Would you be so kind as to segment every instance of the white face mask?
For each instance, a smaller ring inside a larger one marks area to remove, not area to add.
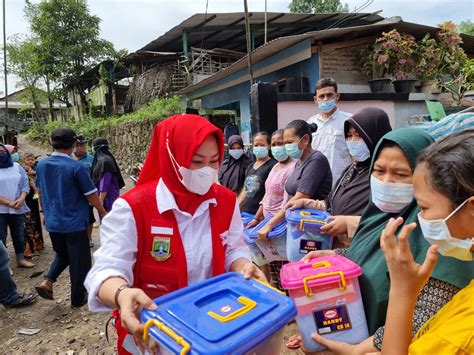
[[[413,190],[413,184],[383,182],[371,175],[370,182],[372,201],[381,211],[388,213],[399,213],[414,199]]]
[[[189,191],[196,194],[201,195],[205,195],[209,191],[211,187],[215,182],[217,178],[218,171],[211,167],[207,166],[199,169],[193,170],[180,166],[174,157],[170,150],[168,140],[167,141],[167,147],[170,158],[174,169],[178,178],[185,188]]]
[[[472,245],[472,238],[463,239],[453,238],[450,232],[446,221],[450,218],[466,204],[468,200],[466,200],[444,219],[432,220],[427,220],[421,216],[421,213],[418,214],[418,219],[425,239],[432,245],[437,245],[439,253],[445,256],[453,257],[454,258],[465,261],[469,261],[473,260],[472,253],[470,250]]]

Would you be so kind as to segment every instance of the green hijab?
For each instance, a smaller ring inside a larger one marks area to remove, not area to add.
[[[369,202],[363,214],[359,225],[346,256],[361,266],[363,270],[363,274],[359,279],[370,335],[374,333],[377,329],[385,324],[386,314],[390,284],[387,265],[380,246],[380,236],[390,218],[403,217],[406,224],[418,222],[417,217],[419,210],[414,199],[400,214],[392,213],[386,213],[378,209],[369,197]],[[416,161],[420,153],[434,141],[427,133],[421,130],[412,128],[402,128],[388,133],[379,141],[372,159],[370,171],[373,170],[374,163],[379,153],[387,143],[394,143],[402,149],[407,157],[413,171],[416,166]],[[474,272],[474,262],[467,262],[439,255],[438,263],[432,275],[433,278],[446,282],[461,288],[465,287],[471,280]],[[430,245],[425,240],[419,226],[410,234],[409,243],[416,263],[422,263]]]

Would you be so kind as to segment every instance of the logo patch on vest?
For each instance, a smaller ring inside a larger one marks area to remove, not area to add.
[[[170,246],[171,242],[171,238],[167,237],[158,236],[154,236],[153,242],[152,245],[152,249],[150,252],[151,257],[155,260],[158,261],[164,261],[170,258],[171,256]]]

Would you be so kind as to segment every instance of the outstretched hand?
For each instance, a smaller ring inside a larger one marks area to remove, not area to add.
[[[413,257],[408,240],[410,234],[416,227],[416,222],[403,226],[397,238],[395,235],[396,231],[403,223],[403,218],[400,217],[396,219],[390,219],[385,229],[382,233],[380,244],[385,257],[390,275],[391,286],[391,290],[395,290],[401,294],[416,296],[420,291],[431,275],[436,265],[438,259],[437,246],[431,246],[428,250],[423,264],[416,263]]]

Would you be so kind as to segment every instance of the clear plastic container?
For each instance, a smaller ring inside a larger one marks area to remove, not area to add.
[[[244,230],[244,236],[246,241],[250,241],[255,244],[263,255],[266,262],[279,261],[287,261],[286,250],[286,234],[287,224],[285,220],[273,228],[271,232],[268,234],[266,239],[258,239],[258,231],[262,229],[271,219],[273,217],[269,216],[255,226]]]
[[[310,210],[306,209],[298,210],[288,210],[286,212],[286,218],[288,223],[287,230],[287,242],[286,249],[288,260],[293,262],[301,260],[303,257],[311,251],[318,250],[330,250],[332,247],[333,237],[320,233],[320,227],[328,223],[327,218],[331,215],[327,212],[318,210]]]
[[[252,279],[245,279],[240,273],[226,273],[171,293],[154,300],[158,307],[155,311],[143,310],[140,318],[145,325],[144,337],[146,341],[152,340],[158,343],[161,354],[248,354],[269,355],[278,354],[282,345],[285,325],[296,316],[296,308],[292,300],[279,291],[265,284]]]
[[[309,262],[294,262],[283,266],[280,274],[282,287],[287,289],[290,296],[294,301],[297,307],[297,314],[296,321],[306,349],[311,352],[325,351],[325,347],[313,340],[310,335],[316,332],[331,340],[356,344],[369,337],[368,330],[358,279],[362,273],[362,269],[352,261],[340,255],[332,255],[313,259]]]

